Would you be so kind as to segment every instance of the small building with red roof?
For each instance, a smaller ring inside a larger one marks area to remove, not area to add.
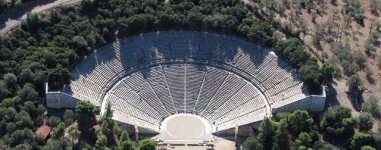
[[[52,130],[50,126],[46,125],[43,125],[37,129],[35,133],[35,135],[39,135],[43,137],[45,139],[47,139],[49,137],[51,130]]]

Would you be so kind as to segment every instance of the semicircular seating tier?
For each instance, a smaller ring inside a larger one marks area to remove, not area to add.
[[[111,102],[114,112],[114,119],[119,121],[144,127],[155,131],[159,131],[160,122],[167,116],[178,113],[191,113],[199,115],[205,118],[219,130],[226,129],[262,120],[264,116],[270,115],[272,108],[278,108],[305,98],[309,95],[299,78],[297,72],[280,59],[270,49],[249,42],[243,39],[217,34],[189,31],[162,31],[160,32],[145,33],[138,36],[117,40],[112,44],[104,46],[88,56],[72,69],[73,77],[70,84],[64,87],[63,92],[81,100],[87,100],[98,106],[104,107],[105,102]]]

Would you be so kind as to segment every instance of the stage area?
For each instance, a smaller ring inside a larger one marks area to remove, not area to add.
[[[211,127],[209,123],[204,119],[202,117],[190,114],[178,114],[167,117],[162,123],[161,130],[163,131],[160,133],[166,133],[168,139],[175,140],[190,140],[203,139],[206,137],[205,136],[209,135],[211,131]]]

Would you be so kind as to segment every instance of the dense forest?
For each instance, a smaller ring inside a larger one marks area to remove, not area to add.
[[[304,83],[308,85],[311,93],[320,93],[322,84],[329,83],[336,74],[331,64],[318,65],[316,59],[306,52],[303,44],[295,34],[290,34],[281,28],[279,23],[259,17],[254,17],[245,7],[242,1],[236,0],[171,0],[168,4],[161,0],[146,0],[142,1],[128,0],[83,0],[80,5],[57,8],[45,14],[30,13],[20,27],[16,28],[10,33],[0,37],[0,98],[0,147],[7,149],[60,149],[71,148],[80,149],[85,148],[104,149],[109,148],[113,149],[152,148],[153,144],[151,140],[144,140],[138,143],[132,143],[125,131],[120,130],[116,123],[111,120],[112,113],[106,113],[99,122],[95,118],[95,107],[88,103],[80,102],[75,110],[67,110],[63,117],[47,116],[44,104],[44,82],[48,82],[52,88],[57,89],[70,82],[70,68],[96,48],[111,42],[115,40],[115,32],[119,31],[120,38],[146,32],[161,30],[191,30],[215,32],[237,36],[274,48],[276,53],[287,60],[293,66],[297,68]],[[314,124],[324,121],[312,121],[310,129],[301,129],[289,136],[291,140],[297,139],[302,140],[309,136],[311,140],[299,142],[298,147],[312,148],[320,137],[318,133],[329,134],[340,132],[340,135],[352,139],[358,136],[371,138],[372,142],[354,145],[356,148],[365,145],[372,147],[376,147],[375,141],[381,139],[366,130],[359,132],[353,130],[358,126],[356,120],[347,114],[343,116],[335,116],[336,111],[328,111],[325,123],[319,126]],[[268,120],[264,121],[270,129],[269,135],[263,135],[262,126],[259,130],[259,136],[257,140],[264,144],[255,144],[267,149],[268,144],[276,140],[278,131],[285,135],[286,127],[293,124],[280,116],[279,123]],[[52,136],[47,142],[38,136],[33,136],[34,130],[45,123],[54,128]],[[69,136],[64,135],[66,126],[70,128]],[[380,113],[375,107],[369,110]],[[353,87],[358,86],[357,82],[353,82]],[[281,35],[276,31],[284,31]],[[347,129],[353,132],[347,134]],[[74,121],[77,125],[72,128]],[[323,130],[319,128],[326,128],[330,130]],[[353,146],[349,143],[346,147]],[[94,128],[97,124],[100,128]],[[337,120],[343,122],[338,124]]]

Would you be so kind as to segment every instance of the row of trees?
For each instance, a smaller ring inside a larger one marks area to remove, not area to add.
[[[261,123],[259,127],[257,136],[250,137],[245,140],[243,144],[243,149],[251,150],[254,149],[268,149],[279,150],[300,149],[304,150],[311,149],[328,149],[326,150],[338,149],[336,146],[343,148],[347,148],[357,150],[365,148],[374,149],[380,149],[380,139],[381,135],[371,133],[370,130],[373,125],[373,121],[369,114],[360,115],[357,119],[351,116],[351,110],[343,107],[338,107],[327,110],[321,118],[311,116],[308,112],[299,110],[292,113],[279,113],[274,121],[266,117]]]

